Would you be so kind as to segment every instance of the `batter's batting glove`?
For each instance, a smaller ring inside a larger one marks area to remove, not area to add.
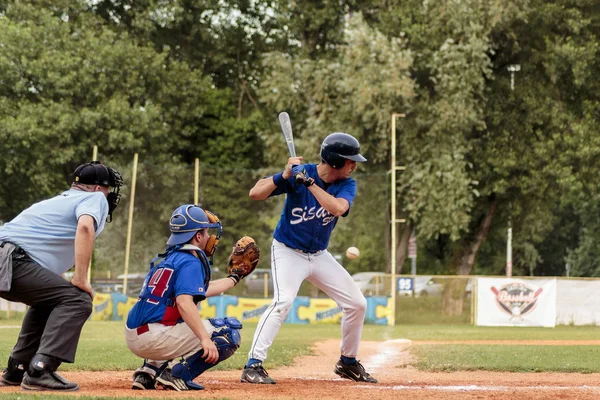
[[[314,183],[314,179],[306,176],[306,170],[304,166],[302,165],[294,165],[292,168],[292,174],[295,178],[296,183],[301,184],[302,184],[307,187],[311,187]]]

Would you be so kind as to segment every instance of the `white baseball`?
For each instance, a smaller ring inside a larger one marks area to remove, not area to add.
[[[346,256],[350,259],[355,259],[359,257],[360,253],[359,249],[356,247],[352,247],[354,246],[350,247],[346,250]]]

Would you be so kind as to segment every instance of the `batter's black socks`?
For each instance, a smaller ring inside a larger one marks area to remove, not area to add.
[[[353,358],[346,357],[342,355],[340,358],[343,363],[347,365],[352,365],[356,364],[357,361],[356,358],[353,357]]]

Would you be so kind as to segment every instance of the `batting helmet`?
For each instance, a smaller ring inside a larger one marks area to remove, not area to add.
[[[322,161],[334,168],[340,168],[344,166],[346,158],[357,162],[364,162],[368,160],[360,154],[360,145],[357,139],[351,135],[346,133],[337,132],[329,135],[325,138],[321,146],[321,150],[320,154]]]
[[[167,242],[167,245],[174,245],[185,244],[194,236],[196,232],[202,229],[214,228],[218,228],[218,234],[211,236],[205,250],[209,257],[214,250],[222,232],[222,227],[221,223],[217,217],[209,211],[205,211],[199,206],[191,204],[187,204],[179,207],[173,212],[169,223],[171,235]]]

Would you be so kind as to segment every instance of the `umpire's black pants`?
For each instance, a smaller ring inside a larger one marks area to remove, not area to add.
[[[11,358],[27,364],[38,353],[57,358],[65,362],[74,363],[77,347],[82,328],[92,311],[92,302],[89,294],[76,287],[59,275],[42,267],[34,261],[20,249],[12,253],[13,270],[12,283],[10,291],[0,291],[0,297],[10,301],[25,303],[30,307],[24,318],[18,340],[11,354]]]

